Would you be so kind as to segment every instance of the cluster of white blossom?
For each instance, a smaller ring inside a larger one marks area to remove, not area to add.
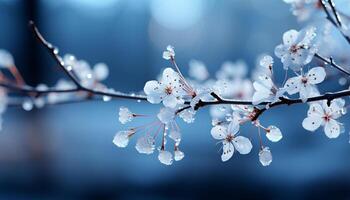
[[[83,60],[77,60],[72,54],[66,54],[62,59],[61,64],[70,72],[75,76],[76,76],[82,86],[91,89],[95,89],[101,91],[105,91],[114,92],[114,89],[109,89],[104,85],[100,82],[108,78],[109,70],[107,65],[103,63],[97,63],[91,68],[87,61]],[[47,104],[55,104],[61,102],[68,101],[74,99],[82,99],[88,97],[89,93],[77,92],[76,93],[70,92],[50,92],[45,95],[31,95],[25,98],[22,102],[22,108],[28,112],[34,108],[43,108]],[[50,90],[54,91],[57,90],[63,91],[66,90],[72,90],[77,87],[71,80],[67,80],[62,78],[58,80],[54,86],[50,87],[43,83],[36,86],[34,89],[39,92],[44,92]],[[6,50],[0,49],[0,69],[9,70],[13,73],[20,73],[18,72],[11,71],[11,68],[16,68],[13,56]],[[0,93],[0,115],[6,110],[8,100],[6,88],[1,88]],[[9,80],[4,79],[5,77],[2,73],[1,76],[2,80],[8,84]],[[103,98],[106,102],[111,99],[110,97],[105,97]]]
[[[244,136],[241,126],[250,125],[256,128],[259,140],[259,160],[262,166],[269,166],[272,161],[271,149],[263,143],[264,137],[271,142],[278,142],[283,138],[281,130],[275,125],[264,126],[259,119],[261,113],[277,105],[297,103],[309,104],[306,118],[300,123],[307,131],[315,131],[323,125],[325,135],[329,138],[337,138],[345,129],[343,124],[339,121],[340,117],[346,114],[346,100],[338,97],[325,96],[319,89],[319,85],[326,80],[327,76],[334,74],[335,70],[330,70],[328,66],[332,66],[342,72],[347,72],[334,62],[335,58],[342,66],[350,65],[347,52],[342,47],[343,42],[336,37],[346,37],[349,33],[350,17],[346,18],[341,24],[331,0],[327,3],[320,0],[283,0],[291,5],[293,14],[297,16],[299,20],[306,21],[325,13],[332,13],[336,15],[331,23],[327,21],[320,23],[311,22],[299,31],[292,29],[285,32],[282,37],[282,42],[275,47],[274,55],[281,63],[286,75],[285,80],[281,83],[276,75],[274,67],[276,62],[272,55],[262,54],[257,60],[257,65],[250,77],[247,64],[240,60],[233,62],[225,61],[212,78],[203,61],[193,60],[189,62],[188,78],[186,79],[175,61],[175,48],[169,45],[163,53],[163,58],[171,63],[172,67],[165,68],[157,80],[146,81],[143,90],[145,97],[149,103],[162,105],[153,118],[148,115],[134,113],[126,107],[119,107],[119,120],[121,124],[129,124],[136,118],[154,119],[145,125],[132,127],[118,132],[114,135],[113,143],[117,146],[123,148],[127,147],[131,138],[137,137],[135,148],[141,154],[152,154],[157,148],[159,161],[166,165],[171,165],[175,161],[183,160],[185,154],[180,149],[182,137],[180,128],[176,121],[178,117],[187,123],[193,123],[198,109],[205,106],[210,106],[210,114],[212,118],[212,127],[210,132],[213,138],[222,144],[221,161],[228,161],[236,151],[241,154],[249,154],[254,146],[248,136]],[[0,89],[0,115],[5,111],[9,101],[8,90],[15,87],[28,95],[21,103],[24,110],[29,111],[35,107],[41,108],[48,104],[54,104],[75,99],[81,100],[89,98],[95,93],[103,96],[102,100],[107,101],[119,93],[101,83],[108,77],[109,71],[107,65],[103,63],[97,63],[92,67],[87,61],[78,59],[70,54],[60,57],[57,49],[53,49],[53,54],[70,78],[70,80],[62,79],[58,80],[55,86],[51,87],[41,84],[34,88],[21,85],[21,81],[6,88],[9,80],[0,72],[0,81],[3,85]],[[10,70],[15,79],[18,72],[12,55],[5,50],[0,50],[0,70]],[[340,85],[347,86],[349,77],[344,75],[339,81]],[[338,28],[341,33],[336,36],[332,35],[332,28]],[[130,97],[137,98],[134,93]],[[260,133],[265,133],[263,138]]]
[[[274,70],[274,58],[266,53],[259,57],[257,66],[252,74],[252,78],[248,77],[248,67],[243,61],[231,62],[224,62],[215,77],[211,77],[204,63],[197,60],[190,60],[189,65],[189,78],[185,78],[175,62],[175,49],[169,45],[163,53],[163,58],[172,62],[173,67],[164,70],[160,79],[146,82],[144,89],[148,101],[153,104],[162,103],[164,107],[160,109],[156,121],[150,126],[160,126],[162,141],[159,148],[159,157],[160,162],[167,165],[172,164],[173,156],[176,160],[180,140],[175,140],[173,135],[174,129],[177,137],[181,139],[179,129],[175,121],[178,116],[188,123],[194,122],[196,112],[202,102],[212,102],[230,99],[250,101],[252,105],[239,105],[239,103],[232,105],[225,104],[211,105],[210,110],[213,128],[211,130],[212,137],[222,143],[222,150],[221,161],[228,161],[236,150],[240,154],[249,154],[253,147],[252,142],[246,137],[242,135],[240,127],[247,123],[256,127],[260,142],[258,157],[261,164],[266,167],[272,163],[272,156],[270,147],[263,145],[261,134],[262,129],[268,141],[279,142],[283,137],[280,129],[274,125],[264,127],[258,118],[261,111],[291,98],[297,93],[301,102],[307,103],[309,99],[321,95],[318,87],[332,71],[326,69],[327,63],[319,62],[314,58],[321,53],[328,57],[332,56],[320,49],[330,43],[327,37],[330,33],[328,24],[311,24],[298,31],[293,29],[285,32],[282,37],[282,43],[276,46],[274,53],[280,59],[287,76],[289,71],[295,75],[287,78],[281,83],[276,82]],[[337,121],[346,112],[345,99],[337,98],[330,101],[324,100],[309,102],[310,107],[306,118],[301,124],[307,131],[314,131],[323,125],[325,134],[329,138],[337,138],[344,130],[343,124]],[[305,20],[315,11],[311,10],[321,8],[318,0],[284,0],[292,5],[293,14],[297,15],[300,19]],[[156,144],[157,130],[151,137],[149,131],[145,131],[145,135],[140,136],[139,141],[148,148],[144,151],[140,151],[140,143],[136,143],[136,149],[141,153],[153,153]],[[130,137],[139,132],[139,128],[132,128],[127,131],[117,132],[113,142],[120,147],[125,147]],[[122,106],[119,119],[123,124],[130,121],[137,116]],[[165,150],[167,136],[175,141],[174,155]]]

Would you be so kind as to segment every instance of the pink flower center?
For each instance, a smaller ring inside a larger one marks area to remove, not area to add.
[[[326,122],[330,121],[331,117],[329,114],[325,114],[323,117],[323,118]]]
[[[231,142],[233,140],[234,136],[232,134],[228,134],[226,137],[226,141],[229,142]]]
[[[169,86],[168,86],[166,87],[165,88],[165,93],[168,95],[172,94],[173,89]]]
[[[308,82],[308,79],[305,77],[302,77],[301,81],[304,85],[305,84]]]
[[[297,51],[301,48],[299,46],[294,44],[294,45],[291,46],[289,50],[291,53],[297,53]]]

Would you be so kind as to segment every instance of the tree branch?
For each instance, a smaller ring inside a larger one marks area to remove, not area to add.
[[[253,105],[252,101],[226,99],[220,98],[220,100],[212,101],[199,101],[195,107],[197,109],[207,106],[212,105],[218,105],[222,104],[233,105]],[[350,89],[346,89],[348,90],[344,90],[332,93],[326,93],[326,94],[308,98],[306,102],[313,102],[317,101],[326,100],[328,104],[333,100],[339,98],[343,97],[350,96]],[[289,106],[295,104],[306,103],[299,99],[291,99],[283,97],[282,98],[281,96],[280,101],[274,103],[268,102],[263,102],[260,104],[255,106],[260,106],[264,105],[269,107],[270,108],[282,105],[287,105]],[[255,117],[251,120],[253,121],[257,119],[263,112],[267,110],[267,108],[265,107],[255,111],[256,113]]]
[[[341,19],[335,7],[335,5],[333,1],[334,0],[328,0],[328,4],[329,4],[334,15],[338,25],[338,27],[342,27],[342,24]]]
[[[24,86],[11,84],[6,82],[0,82],[0,86],[23,94],[29,96],[37,96],[53,93],[62,93],[85,92],[94,95],[117,98],[143,100],[147,100],[147,97],[143,95],[139,95],[127,94],[119,92],[108,92],[87,88],[80,84],[80,82],[71,71],[66,68],[62,59],[59,55],[57,49],[42,36],[35,24],[31,20],[30,25],[36,37],[47,49],[61,68],[69,78],[75,84],[76,88],[62,90],[56,89],[39,90],[35,88],[25,85]],[[216,100],[208,101],[204,101],[200,100],[195,106],[194,111],[204,107],[212,105],[228,104],[231,105],[253,105],[252,101],[243,100],[227,99],[222,98],[212,91],[211,95]],[[280,101],[272,103],[270,102],[263,102],[260,104],[254,106],[266,106],[262,108],[255,107],[253,121],[254,121],[269,108],[275,107],[281,105],[288,105],[304,103],[301,99],[292,99],[281,97]],[[306,102],[313,102],[322,100],[326,100],[329,104],[333,99],[350,96],[350,89],[332,93],[328,93],[314,97],[309,98]],[[332,58],[328,59],[316,54],[315,57],[327,63],[346,74],[350,76],[350,72],[333,62]],[[75,103],[88,100],[93,100],[93,97],[85,97],[87,98],[62,101],[55,103],[56,104]],[[191,108],[190,102],[186,101],[185,104],[187,105],[177,111],[176,114],[177,114],[187,109]],[[333,18],[328,18],[332,21],[336,24]],[[328,10],[325,9],[326,13],[330,16]],[[16,106],[16,104],[10,104],[10,106]],[[321,1],[323,6],[325,6],[323,1]],[[18,104],[19,107],[22,104]]]

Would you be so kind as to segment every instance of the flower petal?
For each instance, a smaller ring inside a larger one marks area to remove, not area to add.
[[[310,104],[310,106],[308,112],[308,116],[314,116],[321,117],[324,113],[323,109],[321,105],[322,104],[317,103],[314,103]]]
[[[176,107],[178,103],[178,99],[173,95],[166,95],[163,99],[163,103],[165,107],[174,108]]]
[[[340,132],[340,126],[336,120],[330,119],[329,121],[325,123],[325,125],[324,129],[325,133],[328,138],[337,138],[339,136]]]
[[[287,45],[293,45],[291,44],[295,43],[296,39],[298,38],[299,32],[293,29],[292,29],[288,31],[283,34],[283,43]]]
[[[234,152],[234,147],[232,143],[231,142],[223,141],[223,152],[221,156],[222,161],[224,162],[229,160],[232,156]]]
[[[308,82],[312,84],[318,84],[324,81],[325,77],[326,77],[326,73],[324,68],[322,67],[316,67],[309,70],[309,72],[307,74]]]
[[[161,150],[159,152],[158,158],[161,163],[167,165],[171,165],[173,162],[173,156],[169,151]]]
[[[301,76],[296,76],[298,77],[293,77],[288,79],[285,84],[284,87],[289,95],[295,94],[296,93],[300,91],[301,81]]]
[[[214,126],[211,130],[211,134],[214,139],[221,140],[226,138],[227,133],[227,129],[226,127],[221,125],[216,125],[218,126]]]
[[[264,166],[267,166],[271,164],[272,160],[272,155],[270,150],[269,147],[264,147],[259,153],[259,159],[260,163]]]
[[[144,91],[147,96],[147,100],[151,103],[156,104],[161,102],[163,97],[163,93],[161,89],[161,86],[158,81],[153,81],[155,80],[146,82],[145,86],[144,87]]]
[[[334,99],[334,101],[333,99],[329,108],[329,110],[331,113],[332,118],[335,119],[339,118],[343,113],[343,111],[345,104],[345,100],[343,99]]]
[[[281,132],[279,128],[275,126],[270,126],[267,128],[268,130],[266,134],[267,138],[271,141],[273,142],[277,142],[281,140],[282,138],[283,137]]]
[[[245,137],[241,136],[238,136],[233,139],[233,144],[237,151],[241,154],[246,154],[250,153],[251,149],[252,149],[252,145],[249,139]]]
[[[239,122],[237,118],[235,118],[229,123],[227,131],[229,134],[235,135],[239,130],[240,126],[239,127]]]
[[[170,85],[173,87],[176,87],[179,83],[179,76],[177,72],[176,72],[171,68],[168,68],[164,69],[162,77],[162,84],[167,85],[167,86]]]
[[[320,127],[322,123],[323,119],[321,117],[315,116],[310,116],[306,118],[305,118],[302,123],[302,125],[305,129],[310,131],[314,131]]]

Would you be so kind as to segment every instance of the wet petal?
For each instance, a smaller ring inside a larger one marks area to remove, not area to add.
[[[237,151],[241,154],[246,154],[250,153],[251,149],[252,149],[252,145],[250,140],[247,138],[242,136],[238,136],[233,139],[233,144]]]
[[[216,125],[218,126],[214,126],[211,130],[211,134],[214,139],[221,140],[226,138],[227,133],[227,129],[226,127],[221,125]]]
[[[229,160],[232,156],[234,152],[234,147],[232,143],[231,142],[223,141],[223,152],[221,156],[221,160],[224,162]]]
[[[325,77],[326,77],[326,73],[324,68],[322,67],[314,67],[316,68],[312,68],[307,74],[308,82],[312,84],[318,84],[324,81]]]
[[[336,120],[330,119],[329,121],[325,123],[325,125],[324,129],[325,133],[328,138],[337,138],[339,136],[341,129],[340,131],[340,126]]]
[[[283,34],[283,43],[287,45],[292,45],[297,39],[299,34],[298,31],[297,31],[293,29],[292,29],[288,31]]]
[[[268,130],[266,134],[267,138],[271,141],[273,142],[277,142],[281,140],[282,138],[283,137],[281,132],[280,129],[275,126],[270,126],[267,128]]]
[[[305,129],[310,131],[314,131],[320,127],[323,121],[324,120],[320,117],[316,116],[310,116],[306,118],[305,118],[302,123],[302,125]]]
[[[298,77],[293,77],[288,79],[285,84],[284,87],[285,88],[287,93],[290,95],[294,94],[300,91],[301,83],[301,76],[296,76]]]

